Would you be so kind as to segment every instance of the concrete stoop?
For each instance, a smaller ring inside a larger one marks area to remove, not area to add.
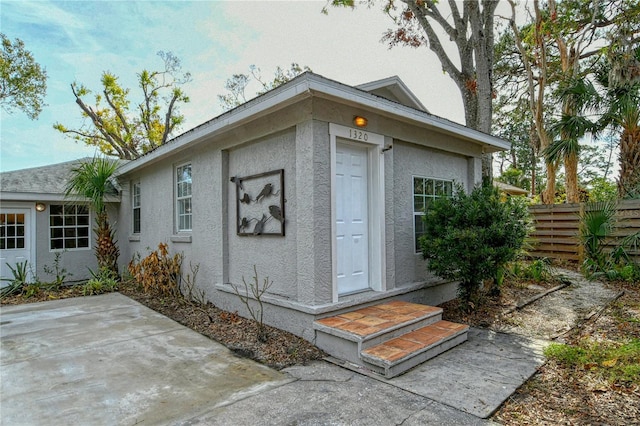
[[[422,363],[467,340],[468,326],[442,320],[442,308],[400,301],[390,302],[351,311],[334,316],[320,319],[314,322],[314,327],[317,332],[316,345],[335,358],[360,366],[388,378],[396,376]]]

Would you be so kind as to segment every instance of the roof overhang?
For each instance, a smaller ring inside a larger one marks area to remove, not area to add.
[[[355,88],[368,92],[379,95],[384,97],[384,91],[388,92],[402,104],[425,112],[429,112],[414,93],[410,90],[398,76],[393,76],[387,78],[366,83],[355,86]]]
[[[388,116],[442,133],[452,135],[481,146],[485,153],[495,152],[510,149],[510,143],[494,136],[471,129],[462,125],[380,97],[357,88],[340,83],[312,73],[307,72],[282,85],[174,138],[170,141],[139,158],[120,167],[116,174],[123,175],[164,159],[201,141],[223,133],[233,128],[313,96],[323,97],[338,102],[364,107],[383,115]]]
[[[3,201],[22,201],[45,202],[59,202],[63,203],[76,202],[90,202],[84,198],[79,198],[67,197],[63,194],[40,193],[28,192],[8,192],[4,191],[0,193],[0,198]],[[105,202],[110,203],[117,203],[121,202],[120,196],[110,195],[105,197]]]

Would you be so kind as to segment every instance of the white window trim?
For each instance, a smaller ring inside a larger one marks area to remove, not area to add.
[[[24,209],[29,211],[28,217],[29,219],[29,230],[30,236],[29,240],[30,248],[30,264],[34,267],[34,271],[37,270],[37,253],[36,246],[37,248],[36,225],[36,211],[33,203],[16,202],[8,201],[3,201],[1,205],[2,209]],[[33,278],[33,273],[30,269],[28,273],[30,283]],[[49,205],[47,203],[47,215]]]
[[[83,251],[92,250],[93,232],[91,224],[92,222],[92,212],[88,205],[87,207],[88,213],[88,236],[85,238],[88,238],[88,247],[65,248],[55,249],[51,248],[51,239],[52,241],[51,230],[54,228],[61,228],[60,226],[51,226],[51,207],[55,205],[63,206],[64,210],[65,203],[59,204],[51,203],[53,204],[49,204],[47,211],[48,215],[47,219],[48,221],[48,238],[47,240],[49,252],[55,253],[56,252],[60,252]],[[77,223],[75,226],[76,232],[77,232],[78,227]],[[76,235],[76,241],[78,238],[77,233]],[[62,228],[64,230],[64,224]],[[83,224],[82,227],[86,227]],[[76,207],[78,206],[74,204]],[[76,215],[77,218],[77,212]]]
[[[188,161],[183,163],[176,165],[174,169],[174,187],[175,195],[174,197],[175,201],[174,205],[175,213],[175,227],[176,233],[191,233],[193,226],[193,212],[190,213],[191,219],[191,227],[188,229],[180,229],[180,224],[179,201],[190,199],[192,203],[193,191],[193,186],[191,182],[191,192],[189,196],[178,197],[178,169],[188,166],[190,167],[192,179],[193,179],[193,169],[191,161]],[[194,205],[191,203],[192,209]]]
[[[422,254],[422,251],[417,250],[416,229],[416,216],[425,216],[425,211],[416,212],[415,207],[415,183],[414,185],[415,178],[419,178],[425,180],[429,179],[434,181],[449,182],[452,184],[452,197],[455,190],[454,183],[454,179],[447,179],[438,177],[417,175],[411,175],[411,191],[412,195],[411,199],[411,203],[413,215],[412,214],[413,222],[412,224],[413,228],[413,246],[416,254]],[[439,197],[433,197],[433,199],[437,199]],[[422,193],[417,195],[423,195]]]
[[[141,233],[142,218],[141,213],[141,185],[140,180],[136,182],[132,183],[131,191],[132,197],[131,201],[132,205],[132,235],[140,235]],[[135,227],[135,211],[138,210],[139,212],[140,226],[139,224],[140,229],[136,232]],[[136,194],[136,186],[138,190],[138,194]],[[136,206],[136,197],[138,203]]]

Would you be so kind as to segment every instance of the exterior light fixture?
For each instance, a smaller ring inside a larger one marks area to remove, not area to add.
[[[41,212],[42,212],[46,209],[46,205],[43,203],[39,202],[35,204],[36,211]]]
[[[353,123],[358,127],[366,127],[368,123],[368,121],[365,117],[359,116],[355,116],[353,119]]]

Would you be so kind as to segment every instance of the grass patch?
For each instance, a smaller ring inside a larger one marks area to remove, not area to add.
[[[553,343],[544,350],[545,356],[567,366],[580,369],[594,373],[606,379],[612,384],[622,385],[627,384],[640,384],[640,339],[633,339],[624,343],[608,343],[583,340],[577,346]]]

